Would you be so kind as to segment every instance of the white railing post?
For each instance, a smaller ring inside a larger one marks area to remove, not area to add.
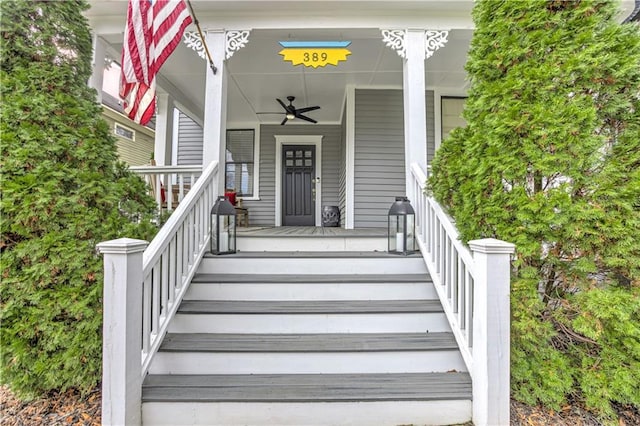
[[[143,280],[143,252],[147,246],[147,241],[124,238],[102,242],[97,245],[98,251],[104,255],[103,343],[102,425],[141,425],[141,407],[142,363],[141,347]]]
[[[469,246],[473,254],[476,269],[473,294],[474,303],[473,314],[473,370],[472,374],[473,410],[473,421],[475,426],[493,425],[509,425],[510,421],[510,258],[515,249],[515,245],[494,239],[469,240]]]

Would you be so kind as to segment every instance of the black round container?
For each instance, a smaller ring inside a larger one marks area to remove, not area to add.
[[[338,206],[323,206],[322,213],[322,227],[338,227],[340,224],[340,211]]]

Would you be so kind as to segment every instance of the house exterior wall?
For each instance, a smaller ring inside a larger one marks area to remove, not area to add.
[[[431,163],[434,157],[435,151],[435,102],[434,91],[430,90],[426,90],[426,104],[427,148],[427,164]]]
[[[320,173],[321,181],[322,205],[338,205],[339,199],[339,167],[340,147],[342,136],[342,129],[340,125],[293,125],[289,124],[285,126],[275,125],[262,125],[260,131],[260,157],[259,161],[260,173],[259,192],[261,200],[245,200],[243,204],[249,211],[250,225],[274,226],[275,222],[275,186],[276,146],[275,135],[322,135],[322,160]]]
[[[354,222],[355,228],[386,227],[388,209],[397,196],[406,194],[404,166],[405,156],[403,114],[403,90],[356,89],[355,112],[356,122],[355,147]],[[431,163],[435,150],[435,134],[434,91],[426,91],[427,146],[427,161]]]
[[[178,133],[177,165],[201,165],[203,160],[203,128],[185,114],[179,111]]]
[[[360,90],[355,93],[355,122],[354,173],[355,177],[354,188],[354,224],[356,228],[379,227],[387,227],[387,211],[397,195],[405,195],[403,104],[402,90]]]
[[[139,125],[133,122],[121,114],[107,107],[103,107],[103,117],[109,126],[111,133],[116,139],[117,152],[120,160],[131,166],[139,166],[149,164],[152,155],[154,151],[154,140],[155,138],[154,131]],[[120,136],[115,133],[115,122],[135,132],[135,140],[133,141]]]

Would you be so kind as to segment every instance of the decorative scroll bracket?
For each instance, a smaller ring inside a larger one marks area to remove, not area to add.
[[[401,58],[406,59],[406,54],[405,37],[406,31],[402,30],[392,30],[382,29],[383,42],[389,47],[397,53]]]
[[[441,31],[427,30],[426,33],[426,41],[425,45],[426,57],[427,59],[432,56],[435,52],[446,44],[448,40],[448,31]]]
[[[247,44],[250,30],[234,30],[225,32],[225,61],[231,58],[235,52],[239,50]],[[201,59],[206,60],[206,53],[204,45],[200,35],[196,32],[185,32],[183,38],[185,45],[195,51]]]
[[[185,32],[183,36],[183,41],[185,45],[195,51],[198,55],[198,56],[204,60],[206,60],[206,55],[204,45],[200,36],[197,32]]]
[[[248,43],[248,38],[251,30],[235,30],[226,32],[225,55],[226,60],[230,59],[234,53],[242,48]]]
[[[394,30],[382,29],[383,42],[397,53],[401,58],[406,59],[406,45],[405,41],[406,37],[406,30]],[[426,37],[425,48],[425,59],[430,58],[435,52],[446,44],[449,32],[445,30],[428,30],[424,32]]]

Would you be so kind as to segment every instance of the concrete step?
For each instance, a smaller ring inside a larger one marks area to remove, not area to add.
[[[440,303],[436,300],[345,300],[329,301],[323,300],[281,301],[218,301],[184,300],[169,327],[169,332],[177,333],[350,333],[421,332],[447,332],[451,331]]]
[[[203,375],[149,375],[143,384],[143,420],[144,424],[165,425],[185,424],[202,425],[242,425],[249,424],[272,425],[358,425],[439,424],[463,423],[471,420],[471,381],[467,373],[422,373],[418,374],[369,374]]]
[[[386,251],[388,243],[386,237],[374,236],[331,236],[325,235],[316,237],[310,236],[251,236],[239,235],[236,242],[238,250],[242,252],[247,251],[256,251],[285,252],[305,250],[308,251],[328,251],[332,252],[343,251]]]
[[[429,276],[425,274],[400,274],[395,276],[364,274],[359,275],[319,274],[312,275],[276,274],[265,275],[245,274],[199,274],[194,277],[184,300],[394,300],[437,299],[437,294]]]
[[[465,366],[452,333],[368,333],[364,334],[278,334],[274,335],[256,334],[169,334],[165,339],[150,371],[153,374],[323,374],[356,373],[389,373],[465,371]]]
[[[198,271],[201,274],[219,274],[246,273],[271,275],[276,274],[318,274],[329,275],[336,274],[340,275],[349,274],[426,274],[427,270],[422,257],[418,255],[401,256],[380,252],[241,252],[229,255],[216,256],[208,255],[203,258]]]

